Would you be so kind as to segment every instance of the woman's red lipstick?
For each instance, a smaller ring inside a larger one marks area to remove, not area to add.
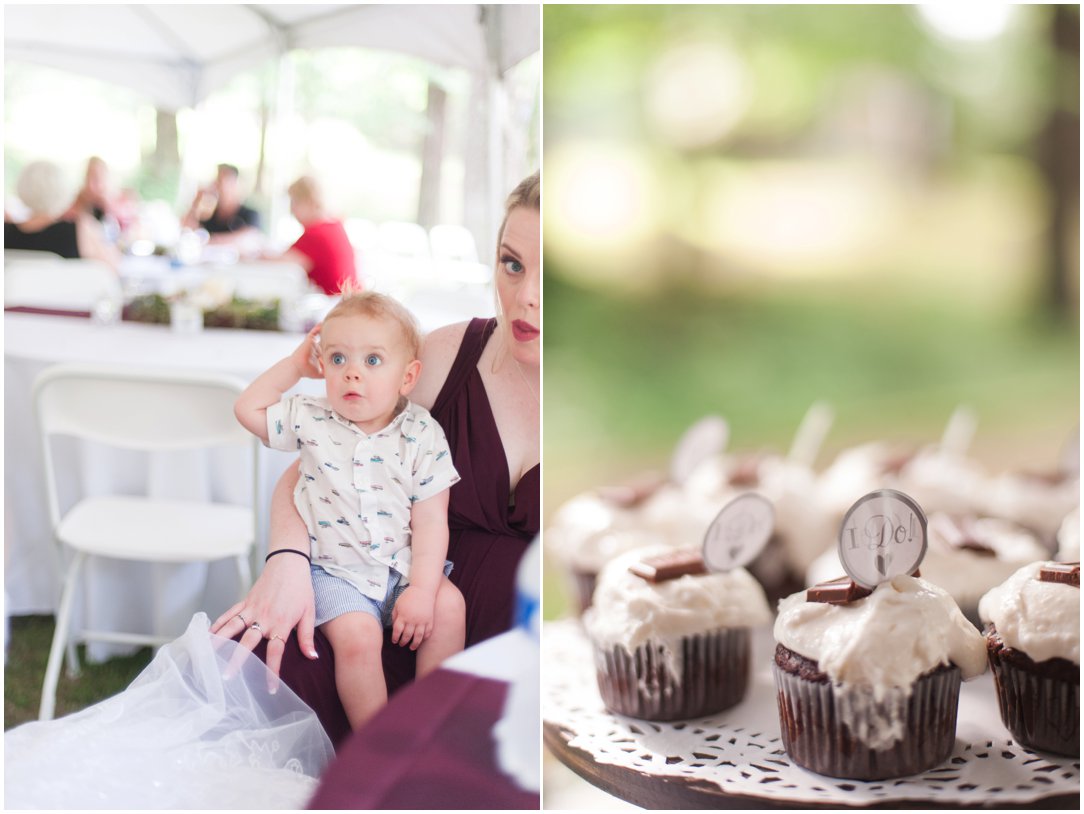
[[[515,339],[520,342],[528,342],[532,341],[540,336],[540,331],[529,323],[522,320],[514,320],[511,324],[511,329]]]

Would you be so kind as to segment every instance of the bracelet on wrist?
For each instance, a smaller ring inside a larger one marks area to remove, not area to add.
[[[305,558],[311,565],[311,559],[310,555],[298,549],[287,548],[283,548],[270,552],[265,558],[265,563],[272,557],[278,554],[285,553],[292,553],[297,554]]]

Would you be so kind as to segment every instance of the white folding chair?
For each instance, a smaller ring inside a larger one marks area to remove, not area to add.
[[[416,258],[430,258],[430,248],[428,235],[425,229],[417,223],[390,221],[379,224],[380,248],[387,254],[396,256]]]
[[[4,266],[4,301],[6,307],[50,308],[63,310],[93,312],[97,304],[103,300],[109,300],[119,304],[122,300],[122,287],[118,276],[104,264],[96,260],[55,258],[50,260],[16,260]]]
[[[246,383],[229,376],[191,372],[168,373],[76,364],[52,366],[35,379],[33,398],[43,452],[43,469],[49,517],[62,562],[69,558],[43,687],[39,716],[42,720],[53,718],[57,681],[66,648],[71,676],[78,673],[75,643],[90,640],[129,644],[163,644],[175,637],[100,630],[70,630],[75,597],[88,556],[154,563],[207,563],[232,557],[236,562],[243,592],[251,585],[250,557],[256,538],[259,485],[258,441],[235,420],[232,406]],[[67,436],[125,450],[174,452],[238,446],[251,449],[253,490],[252,506],[123,495],[84,497],[61,516],[52,447],[54,436]]]
[[[469,263],[477,263],[479,258],[475,241],[471,232],[463,226],[448,224],[441,224],[432,227],[429,231],[429,237],[431,249],[434,259],[441,261],[461,261]]]

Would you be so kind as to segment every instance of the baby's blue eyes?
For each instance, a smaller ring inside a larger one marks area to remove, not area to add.
[[[346,364],[346,355],[340,352],[334,352],[329,357],[330,363],[335,366],[340,366]],[[383,361],[379,354],[367,354],[364,361],[365,365],[373,367],[381,365]]]

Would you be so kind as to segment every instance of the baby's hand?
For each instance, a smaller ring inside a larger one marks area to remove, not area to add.
[[[323,378],[323,371],[319,356],[318,338],[323,324],[318,322],[308,333],[302,342],[290,357],[294,363],[300,377],[319,379]]]
[[[394,606],[392,616],[392,642],[401,646],[409,645],[411,650],[415,650],[432,634],[435,601],[435,597],[411,585],[407,587]]]

